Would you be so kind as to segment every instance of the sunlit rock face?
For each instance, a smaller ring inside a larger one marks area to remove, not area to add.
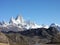
[[[8,39],[6,35],[5,37],[5,33],[4,35],[1,31],[0,34],[0,43],[8,43]]]

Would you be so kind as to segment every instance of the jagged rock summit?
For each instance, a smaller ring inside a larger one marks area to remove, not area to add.
[[[19,15],[15,18],[12,17],[8,23],[4,21],[2,22],[0,22],[0,28],[4,28],[2,29],[6,28],[10,30],[10,29],[14,29],[15,31],[15,28],[20,29],[24,29],[22,30],[28,29],[32,29],[43,28],[47,28],[48,29],[50,27],[54,27],[58,29],[59,30],[60,30],[60,26],[56,24],[53,24],[53,22],[50,26],[46,25],[37,25],[36,23],[29,21],[23,20],[25,19],[21,16]]]
[[[14,26],[21,28],[29,29],[33,28],[37,28],[44,27],[42,25],[38,25],[33,22],[29,21],[25,21],[23,17],[19,15],[20,16],[18,16],[15,18],[12,17],[9,22],[9,23],[4,22],[6,21],[0,22],[0,26],[5,27],[13,25]]]

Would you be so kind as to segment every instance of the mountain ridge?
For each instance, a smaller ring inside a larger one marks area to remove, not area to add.
[[[37,25],[36,23],[29,21],[25,21],[23,17],[19,15],[20,16],[18,16],[15,18],[12,17],[8,23],[4,22],[6,21],[0,22],[0,27],[7,27],[5,28],[9,27],[7,28],[12,27],[16,27],[26,29],[30,29],[43,28],[47,28],[48,29],[50,27],[57,27],[60,31],[60,25],[52,23],[50,26],[46,25]]]

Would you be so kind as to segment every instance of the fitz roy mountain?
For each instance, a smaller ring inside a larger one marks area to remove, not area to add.
[[[6,43],[10,45],[40,45],[43,44],[41,45],[48,44],[60,44],[60,25],[52,23],[50,26],[46,25],[39,25],[33,22],[24,20],[25,19],[21,16],[18,16],[15,18],[12,17],[8,23],[4,21],[2,22],[0,22],[0,43],[3,42],[1,43]]]
[[[25,29],[32,29],[41,28],[45,28],[54,27],[58,29],[59,30],[60,29],[60,25],[52,23],[50,26],[46,25],[37,25],[36,23],[29,21],[25,21],[22,16],[17,16],[14,20],[13,16],[8,23],[4,21],[2,22],[0,22],[0,28],[5,28],[9,29],[10,27],[10,29],[16,27],[16,28]],[[19,31],[17,30],[11,30],[14,31]],[[22,31],[24,30],[19,30]],[[8,31],[8,30],[7,29],[7,31]]]
[[[11,29],[17,27],[15,28],[26,29],[33,29],[40,28],[44,27],[44,28],[48,28],[47,24],[46,27],[45,25],[41,26],[43,25],[38,25],[33,22],[29,21],[25,21],[22,16],[17,16],[14,20],[13,16],[8,23],[4,22],[6,21],[0,22],[0,28],[5,28],[9,29],[10,28]],[[17,30],[11,30],[14,31],[19,31]],[[22,31],[24,30],[19,30]],[[8,31],[8,30],[7,29],[7,31]]]

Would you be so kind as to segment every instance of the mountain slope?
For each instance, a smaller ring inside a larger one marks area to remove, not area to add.
[[[6,23],[4,20],[3,22],[0,22],[0,33],[1,35],[0,35],[0,40],[1,42],[7,41],[6,38],[8,39],[8,42],[10,45],[36,45],[36,44],[39,44],[40,45],[40,43],[45,43],[46,44],[46,43],[56,43],[57,42],[60,43],[60,31],[59,30],[60,30],[60,26],[53,23],[53,24],[51,24],[49,27],[48,25],[37,25],[37,24],[35,24],[34,22],[31,22],[31,21],[25,21],[22,16],[18,16],[14,19],[13,17],[10,19],[9,23]],[[3,38],[1,38],[2,36]],[[5,38],[5,37],[7,37]],[[3,39],[4,39],[4,40]],[[2,40],[3,40],[3,41]]]

